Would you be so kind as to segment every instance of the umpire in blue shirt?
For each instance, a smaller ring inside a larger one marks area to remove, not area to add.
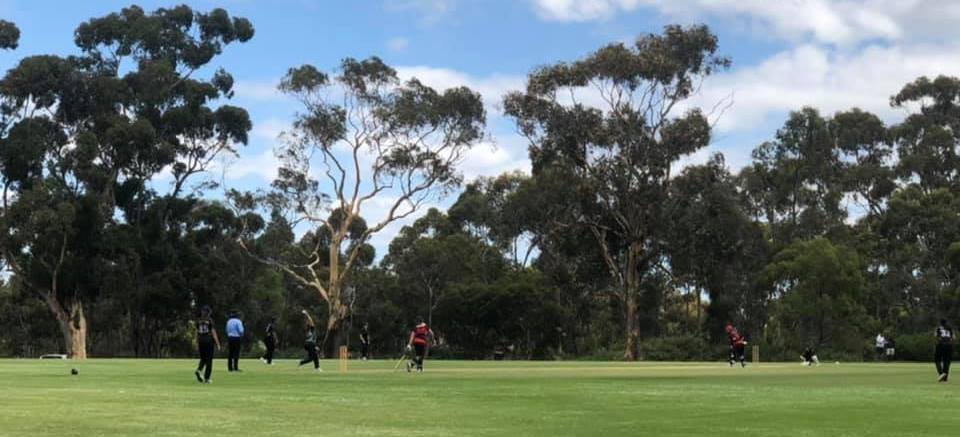
[[[239,365],[239,361],[241,346],[244,335],[244,327],[238,311],[234,310],[230,314],[229,318],[226,325],[226,331],[228,338],[228,347],[229,351],[228,364],[228,372],[240,372]]]

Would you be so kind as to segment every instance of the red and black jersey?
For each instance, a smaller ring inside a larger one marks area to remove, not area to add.
[[[414,328],[412,332],[413,336],[413,345],[428,345],[428,337],[430,330],[427,325],[422,323]]]
[[[727,330],[731,346],[742,346],[746,344],[745,338],[734,328],[728,325]]]

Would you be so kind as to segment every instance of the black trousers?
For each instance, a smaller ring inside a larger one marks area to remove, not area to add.
[[[272,339],[268,338],[265,342],[266,349],[266,353],[263,357],[267,363],[267,364],[271,364],[273,359],[276,346],[276,341]]]
[[[317,351],[316,344],[312,343],[307,343],[304,347],[307,352],[307,357],[300,361],[300,365],[306,364],[312,361],[314,364],[314,368],[316,369],[320,367],[319,362],[319,357]]]
[[[745,345],[730,345],[730,355],[729,360],[732,365],[736,361],[740,361],[741,363],[745,362]]]
[[[952,361],[953,351],[953,344],[937,344],[935,352],[935,363],[938,375],[949,375],[950,366]]]
[[[197,370],[203,372],[204,380],[209,381],[211,376],[212,368],[212,363],[214,355],[214,344],[211,338],[206,340],[201,338],[198,345],[198,348],[200,359]]]
[[[426,345],[420,344],[415,344],[414,346],[415,354],[414,361],[416,364],[418,369],[422,369],[425,355],[426,351]]]
[[[365,342],[361,342],[361,357],[364,358],[368,358],[368,354],[369,344]]]
[[[241,347],[242,337],[229,337],[228,340],[229,355],[228,358],[228,371],[235,371],[239,370],[239,360]]]

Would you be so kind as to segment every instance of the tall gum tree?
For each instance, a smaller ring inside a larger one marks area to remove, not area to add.
[[[14,50],[19,46],[20,31],[16,24],[6,20],[0,19],[0,50]],[[0,118],[0,131],[5,137],[11,126],[17,119],[15,111],[12,107],[7,107],[12,103],[8,101],[4,101],[0,107]],[[0,200],[4,207],[4,212],[6,209],[9,191],[5,189]],[[1,265],[5,270],[7,267],[6,261],[0,256]]]
[[[100,295],[102,272],[113,264],[105,252],[105,238],[129,209],[132,193],[142,193],[149,180],[168,167],[174,180],[173,197],[178,195],[190,177],[204,171],[216,155],[233,150],[233,145],[246,142],[250,124],[246,110],[228,105],[210,107],[219,100],[232,96],[233,77],[220,69],[207,79],[198,78],[198,70],[209,64],[230,43],[248,41],[255,33],[250,22],[218,8],[203,14],[183,5],[148,13],[135,5],[81,24],[73,35],[81,54],[74,56],[37,55],[25,58],[0,80],[2,142],[0,152],[4,207],[0,220],[0,242],[3,258],[21,285],[31,290],[46,303],[61,328],[66,353],[74,359],[86,359],[88,326],[84,303],[95,302]],[[12,30],[0,24],[0,44],[10,47]]]
[[[905,85],[890,101],[893,107],[910,111],[906,119],[890,128],[890,138],[899,160],[893,165],[900,187],[889,197],[888,208],[880,219],[876,230],[886,244],[883,248],[891,259],[886,276],[901,300],[900,305],[916,324],[935,324],[938,316],[955,317],[960,313],[960,300],[956,291],[960,286],[949,262],[951,245],[960,242],[960,173],[960,77],[939,76],[934,78],[921,77]]]
[[[251,210],[264,207],[294,226],[305,223],[312,227],[313,244],[300,244],[298,250],[288,256],[267,256],[258,252],[251,241],[259,232],[255,217],[240,241],[252,256],[285,272],[327,304],[328,314],[324,342],[327,348],[333,347],[349,314],[349,306],[345,297],[350,273],[369,251],[369,239],[390,225],[415,213],[428,201],[451,192],[463,179],[456,169],[465,153],[483,137],[485,114],[480,95],[464,86],[438,92],[415,79],[400,81],[395,70],[375,57],[363,60],[344,59],[336,75],[331,76],[309,65],[291,69],[280,84],[280,90],[300,101],[303,108],[277,151],[282,163],[271,190],[259,196],[235,192],[230,196],[243,217],[252,218]],[[374,217],[367,225],[362,216],[374,202],[386,211],[382,217]]]
[[[638,307],[644,282],[663,257],[662,243],[665,231],[663,209],[671,179],[671,169],[679,159],[708,145],[711,127],[706,115],[696,108],[679,115],[681,104],[695,92],[705,77],[731,64],[727,58],[717,55],[718,40],[706,26],[667,26],[662,34],[641,36],[630,46],[620,43],[608,45],[580,60],[543,67],[529,74],[526,91],[507,94],[504,101],[505,112],[516,120],[521,133],[529,139],[533,177],[565,181],[555,189],[573,192],[577,203],[562,216],[554,218],[558,227],[584,227],[594,236],[614,285],[614,294],[623,307],[625,349],[622,358],[633,361],[639,357],[640,327]]]

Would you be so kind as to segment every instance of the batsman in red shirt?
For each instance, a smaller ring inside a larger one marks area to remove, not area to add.
[[[412,348],[415,352],[413,359],[407,363],[407,371],[411,372],[414,367],[416,367],[417,372],[423,372],[423,364],[429,345],[433,343],[434,339],[434,333],[427,325],[422,318],[418,318],[419,322],[410,333],[407,349],[409,350]]]
[[[729,363],[732,368],[738,359],[743,367],[745,367],[745,347],[747,342],[743,336],[729,323],[724,327],[729,337],[730,345]]]

